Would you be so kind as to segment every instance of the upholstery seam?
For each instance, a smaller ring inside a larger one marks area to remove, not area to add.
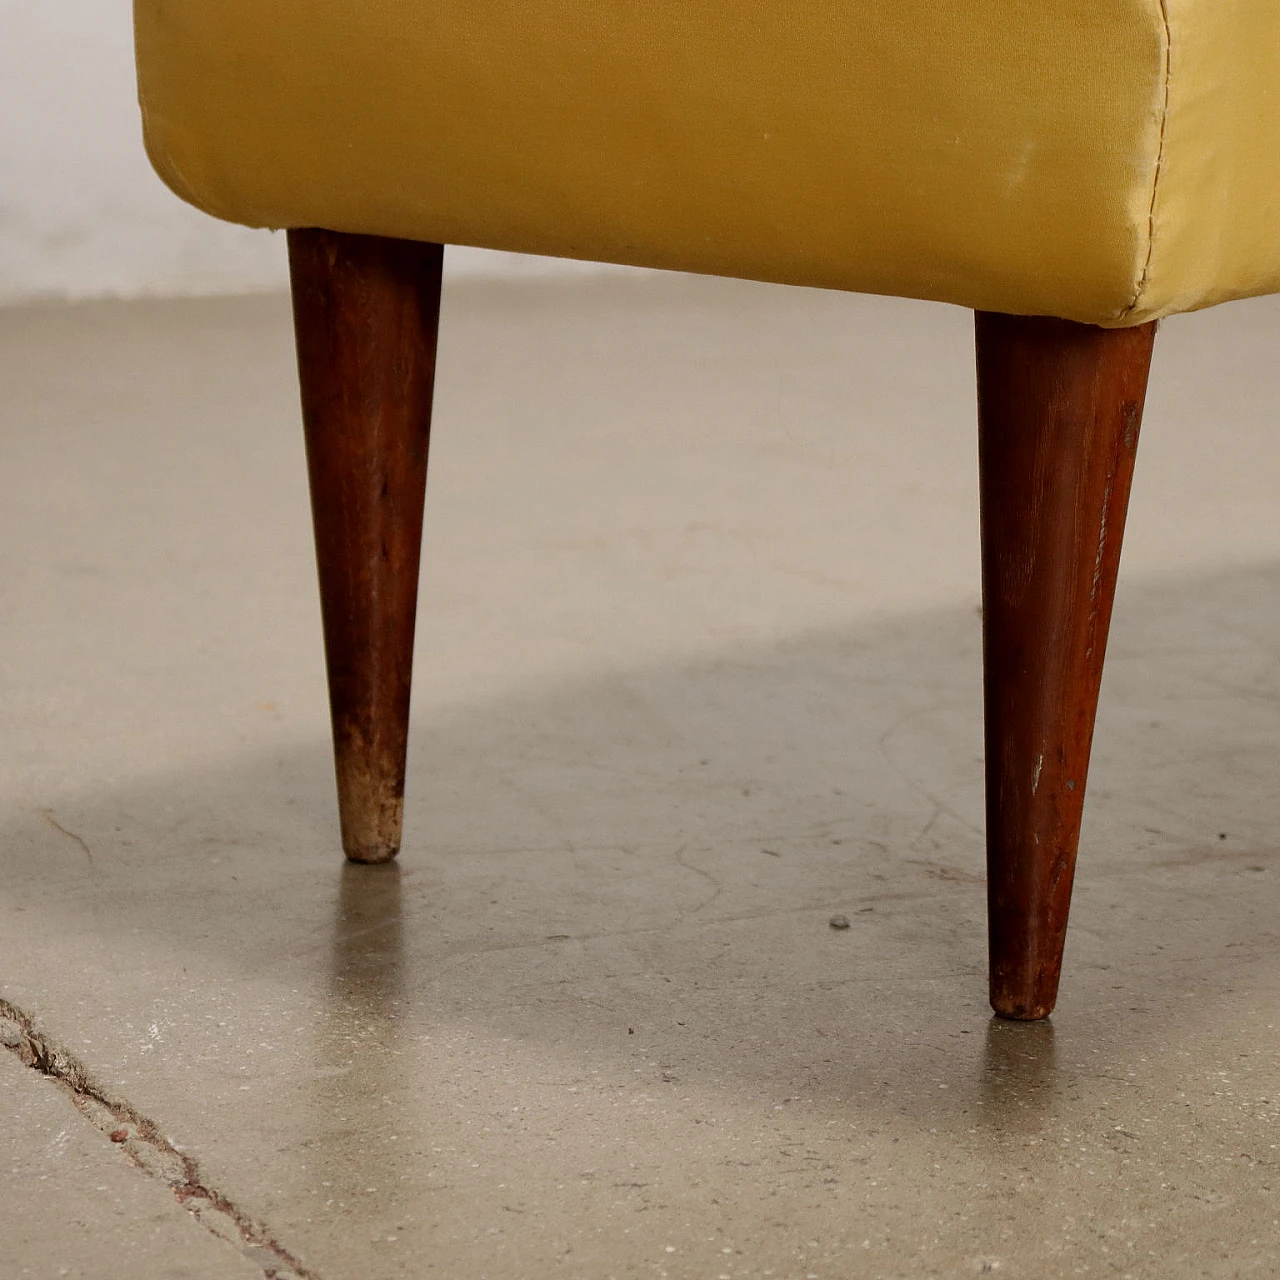
[[[1148,215],[1148,238],[1147,253],[1132,301],[1115,318],[1122,321],[1138,307],[1149,276],[1154,252],[1156,205],[1164,159],[1166,131],[1169,114],[1172,42],[1171,29],[1168,14],[1168,0],[1157,0],[1164,33],[1163,50],[1163,80],[1159,138]]]

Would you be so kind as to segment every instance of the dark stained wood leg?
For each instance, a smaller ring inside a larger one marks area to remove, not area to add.
[[[1055,1004],[1067,923],[1094,722],[1155,326],[1110,330],[1058,320],[978,313],[976,320],[979,414],[984,625],[988,870],[991,1004],[998,1015],[1018,1019],[1045,1018]]]
[[[442,246],[308,229],[288,233],[300,383],[320,586],[343,845],[348,858],[362,863],[393,859],[400,847],[414,631],[441,283]]]

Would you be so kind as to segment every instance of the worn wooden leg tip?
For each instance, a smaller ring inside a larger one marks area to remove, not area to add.
[[[364,796],[357,800],[348,799],[341,802],[341,820],[343,848],[347,859],[352,862],[366,864],[379,864],[393,861],[399,852],[401,843],[403,808],[402,800],[390,797],[382,799],[372,796]]]
[[[385,843],[361,842],[344,834],[343,839],[344,852],[348,862],[361,865],[377,865],[389,863],[395,860],[399,852],[399,843]]]
[[[338,804],[343,847],[348,861],[375,865],[393,860],[401,848],[407,752],[407,707],[401,706],[381,715],[370,736],[362,732],[346,717],[335,727],[334,738]]]
[[[1048,1018],[1053,1011],[1056,1001],[1056,991],[1049,995],[1033,992],[1027,993],[1014,990],[992,988],[990,999],[991,1006],[997,1017],[1017,1021],[1038,1021]]]

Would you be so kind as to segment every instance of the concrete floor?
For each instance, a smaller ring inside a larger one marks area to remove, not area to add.
[[[596,1277],[1227,1277],[1277,1274],[1280,1224],[1280,303],[1250,302],[1167,323],[1159,339],[1104,696],[1062,999],[1051,1025],[993,1023],[985,1005],[976,487],[970,317],[945,307],[684,278],[619,275],[592,280],[451,284],[446,295],[426,546],[405,846],[399,868],[344,868],[337,851],[322,664],[287,308],[282,298],[35,309],[0,313],[0,956],[1,1275],[7,1277]]]

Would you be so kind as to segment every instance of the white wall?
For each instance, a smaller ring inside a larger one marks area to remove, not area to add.
[[[283,237],[219,223],[180,203],[152,173],[143,151],[135,97],[130,0],[0,0],[0,305],[34,298],[237,292],[285,286]],[[569,264],[455,249],[446,257],[451,272],[503,274],[576,269]]]

